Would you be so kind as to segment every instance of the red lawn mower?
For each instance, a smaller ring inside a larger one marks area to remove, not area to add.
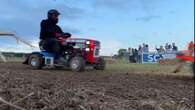
[[[43,67],[54,67],[58,68],[67,67],[71,69],[73,71],[80,71],[84,70],[86,66],[91,66],[95,69],[100,70],[104,70],[106,65],[105,60],[101,57],[100,56],[100,42],[95,40],[90,39],[76,38],[66,38],[60,37],[58,39],[61,45],[61,47],[63,59],[62,62],[64,63],[60,64],[61,65],[55,63],[56,58],[55,60],[56,53],[52,53],[44,50],[42,48],[40,52],[33,52],[29,55],[28,56],[25,62],[25,64],[27,64],[36,69],[40,69]]]

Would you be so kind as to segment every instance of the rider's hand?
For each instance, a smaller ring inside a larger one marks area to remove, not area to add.
[[[55,37],[58,38],[63,37],[61,33],[55,33]]]
[[[69,33],[63,33],[63,37],[66,38],[72,37],[71,36],[71,34]]]

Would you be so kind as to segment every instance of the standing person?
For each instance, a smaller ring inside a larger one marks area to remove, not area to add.
[[[157,48],[157,46],[155,47],[158,53],[163,54],[161,53],[165,53],[165,50],[161,44],[160,48]]]
[[[142,57],[143,49],[141,45],[139,45],[138,50],[138,62],[141,63],[142,61]]]
[[[171,44],[168,44],[168,48],[167,52],[170,52],[172,48]]]
[[[168,51],[169,49],[169,44],[167,42],[165,45],[165,51]]]
[[[135,49],[135,63],[139,62],[138,61],[139,56],[138,55],[138,51],[139,50]]]
[[[172,51],[174,52],[178,51],[178,47],[174,44],[176,43],[172,43]]]
[[[156,50],[159,54],[160,49],[160,47],[159,49],[156,45],[155,48]]]
[[[132,51],[133,55],[132,54],[131,61],[134,63],[136,63],[136,51],[133,47]]]
[[[159,51],[160,53],[164,53],[165,51],[165,50],[161,44]]]
[[[128,53],[129,63],[131,63],[131,56],[133,55],[132,50],[132,48],[128,48]]]
[[[142,52],[143,50],[142,46],[140,45],[139,44],[138,51]]]
[[[145,52],[149,52],[149,45],[147,43],[145,46]]]
[[[146,52],[146,45],[147,44],[143,43],[142,50],[144,52]]]

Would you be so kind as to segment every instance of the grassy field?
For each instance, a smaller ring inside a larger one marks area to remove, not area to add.
[[[111,64],[107,64],[107,72],[113,72],[113,71],[118,73],[122,72],[131,73],[135,73],[150,74],[167,75],[171,75],[192,76],[193,74],[192,70],[191,65],[190,63],[185,64],[185,66],[181,68],[181,71],[177,73],[173,73],[173,72],[176,68],[178,66],[177,64],[171,65],[163,65],[156,63],[144,64],[140,64],[130,63],[123,61],[120,60],[116,61],[117,62]]]
[[[192,75],[192,73],[191,66],[188,64],[183,67],[179,73],[173,73],[173,72],[177,65],[168,65],[152,64],[133,64],[121,63],[117,63],[115,64],[108,64],[107,67],[107,71],[125,72],[132,73],[136,73],[153,74],[164,74],[181,75]]]
[[[113,63],[111,63],[107,62],[106,69],[107,70],[102,72],[105,73],[114,73],[112,72],[121,73],[135,73],[146,74],[150,74],[167,75],[174,75],[189,76],[193,75],[192,72],[191,64],[190,63],[186,64],[182,69],[181,67],[181,71],[177,73],[173,73],[173,72],[177,66],[176,64],[172,65],[163,65],[156,63],[144,64],[128,63],[127,61],[121,60],[117,60]],[[22,58],[10,58],[12,59],[7,59],[8,62],[22,62],[25,60]]]

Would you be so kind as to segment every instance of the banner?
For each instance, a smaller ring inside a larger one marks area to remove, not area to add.
[[[176,58],[176,53],[175,52],[163,53],[150,52],[148,53],[143,53],[142,56],[142,63],[156,63],[160,60],[167,59],[172,59]]]

